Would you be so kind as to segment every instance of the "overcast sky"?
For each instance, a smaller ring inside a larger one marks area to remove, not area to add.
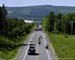
[[[5,6],[29,6],[42,5],[49,5],[62,6],[75,6],[75,0],[0,0],[0,7],[4,2]]]

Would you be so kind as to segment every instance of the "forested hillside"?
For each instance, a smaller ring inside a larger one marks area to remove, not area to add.
[[[31,20],[32,19],[36,21],[36,20],[40,20],[45,16],[49,14],[49,12],[53,11],[55,13],[60,13],[60,12],[64,14],[75,12],[75,7],[63,6],[59,6],[45,5],[38,5],[40,6],[35,6],[21,7],[9,7],[5,8],[8,10],[8,16],[11,17],[23,18],[23,19],[27,18],[25,19],[30,19]]]

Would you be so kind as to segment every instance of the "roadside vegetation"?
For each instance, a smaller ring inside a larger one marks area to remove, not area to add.
[[[28,36],[26,35],[30,33],[32,29],[34,24],[33,23],[31,24],[25,23],[24,20],[15,18],[8,18],[7,15],[7,10],[5,8],[4,3],[2,7],[0,7],[0,58],[7,59],[8,60],[14,57],[15,57],[16,54],[19,47],[20,47],[20,43],[21,45],[25,39],[25,37]]]
[[[53,45],[55,52],[58,57],[58,60],[75,60],[75,46],[74,48],[75,44],[75,26],[74,28],[75,24],[75,13],[62,14],[62,13],[55,14],[54,12],[50,12],[50,14],[43,18],[42,23],[43,30],[47,33],[50,40]]]

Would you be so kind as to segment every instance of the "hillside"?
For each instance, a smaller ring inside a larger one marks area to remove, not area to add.
[[[41,20],[42,18],[43,17],[49,14],[50,11],[54,11],[56,13],[60,12],[64,14],[65,13],[70,13],[75,12],[75,7],[62,6],[58,6],[44,5],[38,5],[40,6],[35,6],[21,7],[9,7],[5,8],[8,10],[8,17],[14,17],[19,18],[28,19]]]

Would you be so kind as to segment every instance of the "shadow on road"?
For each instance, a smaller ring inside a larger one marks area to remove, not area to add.
[[[19,44],[14,47],[17,48],[23,46],[34,45],[36,44]]]
[[[1,51],[7,54],[9,53],[7,52],[10,52],[23,46],[34,45],[36,44],[21,44],[15,45],[16,44],[12,45],[11,46],[9,45],[8,45],[4,46],[6,45],[1,45],[0,50]]]
[[[27,54],[29,55],[33,55],[34,56],[39,55],[39,53],[35,53],[33,54]]]
[[[1,47],[0,45],[0,51],[1,51],[7,54],[12,51],[16,49],[17,49],[22,46],[26,46],[30,44],[22,44],[14,45],[16,44],[12,45],[7,45],[9,44],[5,45],[3,44],[1,45],[0,43]]]

